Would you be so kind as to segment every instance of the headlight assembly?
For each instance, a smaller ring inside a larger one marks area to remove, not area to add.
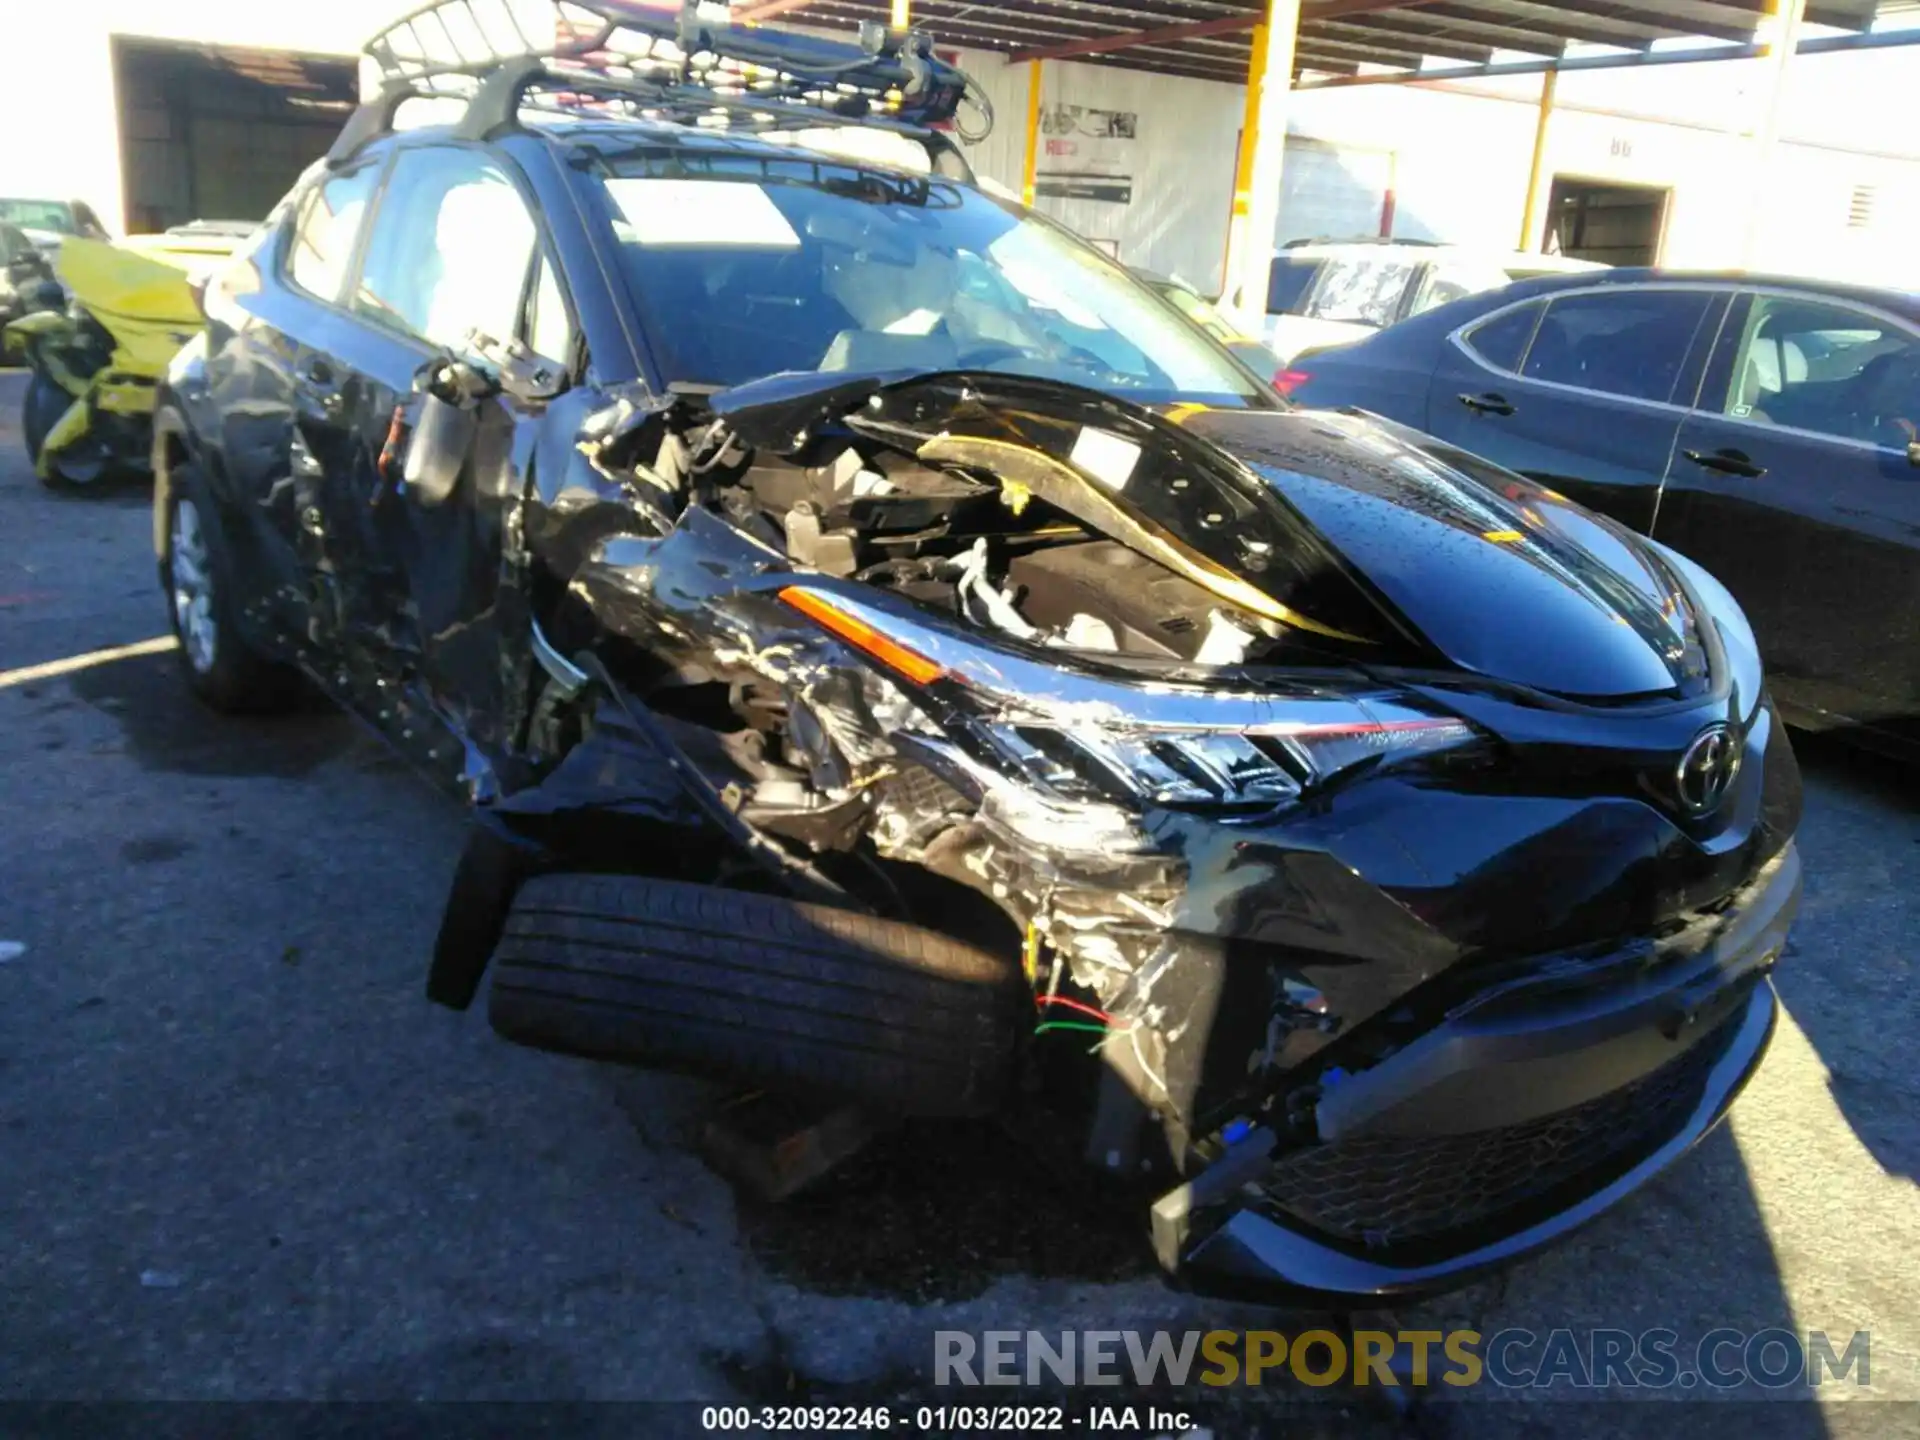
[[[1393,763],[1474,743],[1479,734],[1461,719],[1357,677],[1353,691],[1314,681],[1290,682],[1269,689],[1104,675],[1070,669],[835,589],[788,585],[779,598],[854,648],[879,668],[924,693],[978,758],[1063,800],[1116,802],[1172,808],[1264,809],[1293,800],[1309,787],[1361,766]]]

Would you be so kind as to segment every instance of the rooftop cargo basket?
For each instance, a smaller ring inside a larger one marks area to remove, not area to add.
[[[380,92],[353,115],[327,158],[337,168],[373,138],[391,131],[399,106],[413,99],[465,101],[459,132],[480,139],[516,126],[524,111],[577,115],[612,114],[751,132],[858,126],[900,131],[924,143],[937,171],[967,175],[965,164],[943,130],[969,101],[992,123],[986,98],[965,74],[938,56],[927,33],[864,22],[855,44],[732,21],[724,5],[685,0],[677,11],[641,0],[433,0],[379,32],[363,49],[374,70]]]

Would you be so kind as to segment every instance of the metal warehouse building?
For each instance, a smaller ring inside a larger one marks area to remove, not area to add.
[[[1273,240],[1387,236],[1690,266],[1745,265],[1915,286],[1910,238],[1920,227],[1920,48],[1920,6],[1857,0],[1185,0],[907,0],[912,19],[954,50],[991,96],[998,124],[971,155],[981,175],[1029,199],[1124,259],[1215,289],[1227,281],[1230,229],[1242,237],[1232,273],[1249,277],[1270,245],[1253,237],[1271,223]],[[196,218],[258,217],[335,133],[358,92],[357,46],[403,7],[394,0],[94,0],[12,17],[0,119],[13,139],[0,157],[0,195],[87,199],[112,228],[139,231]],[[902,0],[735,0],[735,16],[835,28],[890,18]]]

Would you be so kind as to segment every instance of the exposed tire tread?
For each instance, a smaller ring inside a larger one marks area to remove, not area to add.
[[[520,888],[496,952],[488,1012],[496,1031],[523,1043],[750,1082],[785,1082],[912,1114],[975,1114],[993,1108],[1008,1074],[1024,999],[1013,962],[920,927],[781,897],[643,877],[565,873],[532,877]]]
[[[575,963],[559,963],[532,953],[503,953],[499,957],[500,964],[533,972],[549,972],[555,977],[572,976],[583,982],[605,982],[599,988],[611,994],[623,986],[633,988],[656,984],[663,978],[680,990],[726,999],[738,993],[730,986],[698,983],[694,977],[704,968],[727,975],[767,978],[764,968],[728,965],[676,967],[690,978],[668,975],[642,979],[625,970],[601,968]],[[898,1007],[884,1002],[905,998],[899,992],[783,975],[774,982],[782,986],[805,987],[791,997],[788,1014],[844,1018],[858,1005],[861,1019],[891,1017]],[[951,1023],[963,1023],[974,1014],[970,1008],[955,1004],[936,1011],[923,1008],[921,1014],[945,1023],[896,1022],[900,1028],[938,1043],[951,1031]],[[845,996],[845,1006],[805,1004],[805,997],[829,1000]],[[656,960],[662,958],[658,952],[609,952],[614,953],[643,953]],[[550,937],[564,944],[564,937]]]

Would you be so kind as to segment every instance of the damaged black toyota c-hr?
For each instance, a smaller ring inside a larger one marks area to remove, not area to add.
[[[1144,1196],[1161,1261],[1192,1285],[1253,1295],[1385,1296],[1448,1284],[1555,1239],[1661,1171],[1718,1122],[1765,1052],[1776,1009],[1769,978],[1799,899],[1799,777],[1740,610],[1696,565],[1529,482],[1373,416],[1296,411],[1122,268],[1042,219],[980,191],[942,129],[968,89],[919,36],[873,34],[862,49],[568,0],[574,27],[550,52],[439,66],[404,21],[369,47],[388,83],[206,297],[207,331],[176,361],[158,407],[156,538],[188,683],[218,708],[268,705],[302,673],[472,798],[474,824],[440,931],[428,993],[463,1008],[491,965],[491,1022],[513,1041],[847,1099],[881,1115],[971,1116],[1007,1105],[1075,1117],[1087,1161]],[[395,130],[396,110],[477,76],[453,124]]]

